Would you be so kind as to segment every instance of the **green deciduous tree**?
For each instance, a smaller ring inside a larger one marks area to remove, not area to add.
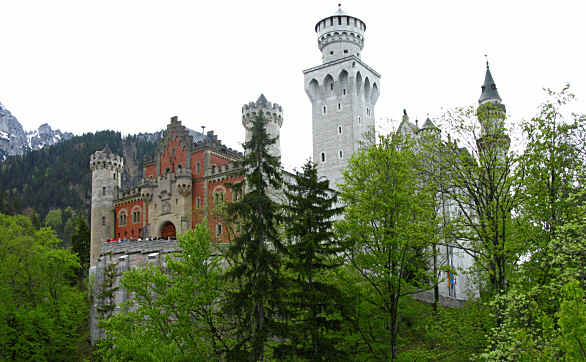
[[[432,277],[428,271],[427,262],[428,239],[433,211],[430,194],[423,189],[417,174],[417,160],[411,143],[397,135],[381,137],[378,143],[355,153],[349,163],[341,193],[341,197],[346,206],[343,219],[337,225],[338,232],[347,244],[346,258],[361,276],[361,287],[366,289],[366,302],[371,308],[371,316],[377,316],[371,320],[363,320],[358,325],[362,337],[375,358],[385,360],[395,360],[398,355],[397,348],[399,336],[400,298],[429,288],[429,282]],[[383,326],[384,334],[373,334],[372,324]]]
[[[72,285],[79,262],[76,256],[68,250],[58,247],[59,241],[50,229],[35,230],[27,216],[7,216],[0,213],[0,360],[58,360],[62,361],[79,359],[78,350],[81,340],[81,331],[86,325],[89,308],[85,298],[87,294]]]
[[[131,269],[124,274],[120,285],[135,297],[122,307],[122,312],[114,315],[103,322],[106,337],[99,343],[97,355],[105,361],[116,360],[195,361],[220,360],[229,346],[228,324],[219,315],[219,305],[224,290],[219,257],[213,248],[209,231],[205,222],[179,237],[179,244],[183,252],[167,258],[164,265],[148,265],[142,268]]]

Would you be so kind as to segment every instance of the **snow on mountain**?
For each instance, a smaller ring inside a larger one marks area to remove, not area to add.
[[[50,145],[72,138],[74,134],[67,132],[62,132],[59,130],[52,130],[50,126],[46,123],[42,125],[36,130],[25,132],[22,126],[9,110],[0,103],[0,160],[5,159],[6,156],[16,155],[20,155],[29,150],[37,150]]]

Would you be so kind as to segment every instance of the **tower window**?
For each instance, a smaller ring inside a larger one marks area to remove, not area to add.
[[[196,172],[198,175],[201,171],[200,166],[200,162],[197,162],[196,165]]]
[[[342,134],[342,126],[339,125],[338,128],[338,134]]]
[[[106,217],[104,216],[102,216],[102,226],[105,226],[106,224]]]
[[[102,187],[102,195],[105,196],[106,194],[106,187]]]
[[[198,196],[196,199],[196,207],[198,210],[201,206],[200,203],[200,199]]]
[[[367,106],[366,111],[367,115],[370,115],[370,110]]]
[[[324,115],[327,113],[327,107],[324,105],[322,110]]]
[[[346,17],[346,25],[350,25],[350,18],[348,17]]]
[[[343,91],[343,95],[346,95],[346,90],[344,87]]]
[[[217,225],[216,223],[216,235],[217,237],[221,236],[222,232],[222,224],[218,223]]]
[[[324,163],[325,163],[326,159],[326,156],[324,152],[322,152],[321,155],[321,162]]]
[[[334,90],[334,85],[332,82],[330,85],[330,90]]]
[[[337,106],[338,110],[341,110],[341,103],[338,103]]]
[[[342,20],[340,16],[338,16],[338,25],[342,25]]]
[[[358,123],[359,124],[361,124],[361,117],[359,116],[357,117]]]
[[[343,152],[344,151],[340,150],[338,152],[339,159],[343,159]]]

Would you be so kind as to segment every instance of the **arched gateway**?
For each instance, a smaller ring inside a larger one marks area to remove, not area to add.
[[[176,237],[176,229],[173,223],[169,222],[167,222],[162,226],[161,231],[161,237],[164,239],[175,239]]]

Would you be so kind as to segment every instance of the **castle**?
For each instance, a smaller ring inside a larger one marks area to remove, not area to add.
[[[215,208],[223,202],[231,202],[239,198],[228,185],[242,180],[237,171],[237,162],[243,155],[223,145],[211,131],[206,134],[197,133],[194,138],[176,117],[172,117],[156,150],[155,157],[144,162],[143,180],[135,188],[121,189],[121,174],[125,161],[107,148],[92,155],[90,162],[92,174],[91,239],[90,274],[94,274],[98,285],[107,264],[117,262],[121,272],[148,262],[165,263],[161,255],[178,250],[175,236],[192,228],[206,218],[210,231],[219,243],[229,242],[225,224],[214,215]],[[334,14],[319,21],[315,26],[323,64],[304,70],[304,88],[312,104],[313,161],[318,165],[319,176],[327,178],[334,188],[343,181],[343,171],[352,154],[360,147],[364,133],[375,127],[374,109],[380,93],[380,75],[360,58],[360,53],[364,45],[365,22],[345,13],[339,8]],[[265,117],[269,136],[278,138],[283,121],[283,108],[279,105],[268,101],[263,94],[257,100],[242,107],[242,124],[246,130],[246,141],[250,136],[250,121],[261,111]],[[455,277],[447,278],[440,284],[440,292],[443,297],[465,298],[469,287],[466,277],[462,275],[456,284]],[[479,105],[492,104],[500,107],[504,119],[504,109],[488,66]],[[467,269],[474,263],[470,256],[454,247],[446,247],[447,263],[455,268]],[[427,118],[421,129],[405,115],[398,131],[416,138],[425,130],[438,128]],[[275,155],[281,155],[278,141],[269,151]],[[126,297],[122,291],[116,298],[117,304],[121,303]],[[483,124],[483,133],[491,129],[490,124]],[[97,330],[92,327],[92,338],[97,337]],[[92,313],[92,323],[95,327],[96,315]],[[93,312],[99,301],[94,301]]]

